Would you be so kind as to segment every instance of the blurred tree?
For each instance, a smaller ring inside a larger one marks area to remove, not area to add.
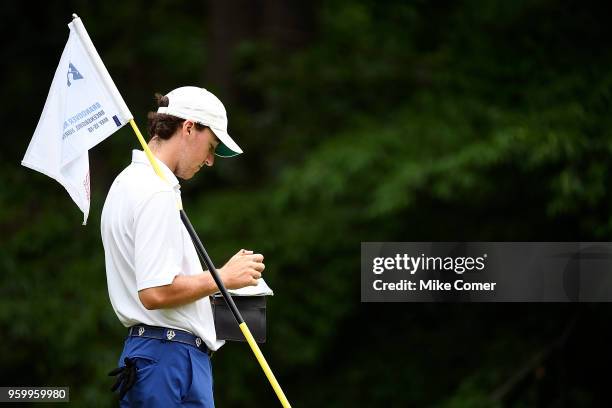
[[[152,109],[152,93],[208,78],[205,85],[227,100],[231,132],[247,152],[240,160],[217,161],[214,169],[183,185],[184,205],[213,259],[220,264],[240,247],[252,248],[266,254],[266,279],[276,293],[269,305],[269,343],[262,348],[293,406],[349,406],[520,407],[605,406],[606,377],[594,375],[609,364],[610,310],[604,305],[586,305],[562,344],[531,365],[535,356],[558,339],[577,312],[576,305],[508,304],[361,304],[359,300],[359,255],[361,241],[492,240],[608,240],[612,234],[611,199],[608,189],[611,151],[612,53],[606,43],[611,34],[603,3],[541,0],[510,2],[465,0],[457,2],[338,0],[318,3],[278,2],[133,2],[120,5],[86,2],[42,3],[34,14],[19,3],[5,3],[0,10],[5,21],[18,22],[1,28],[8,41],[3,48],[3,88],[5,137],[0,142],[7,188],[0,189],[0,328],[4,334],[0,357],[3,385],[71,385],[71,399],[79,406],[113,405],[105,373],[116,364],[124,334],[108,302],[98,224],[104,195],[114,176],[125,166],[136,143],[126,128],[91,152],[93,203],[89,226],[81,228],[77,211],[59,185],[18,165],[40,112],[67,34],[62,24],[75,9],[81,16],[121,92],[144,129],[145,111]],[[278,402],[245,344],[229,344],[213,358],[218,406],[274,406]]]

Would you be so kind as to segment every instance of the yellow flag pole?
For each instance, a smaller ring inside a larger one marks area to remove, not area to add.
[[[189,220],[180,203],[181,202],[177,202],[182,220],[190,235],[199,257],[207,266],[210,272],[242,332],[277,396],[279,400],[284,408],[291,408],[290,404],[269,366],[258,345],[252,335],[246,323],[235,305],[231,296],[227,291],[218,273]],[[152,165],[155,172],[163,180],[167,181],[136,124],[132,118],[130,124],[136,135],[148,159]]]

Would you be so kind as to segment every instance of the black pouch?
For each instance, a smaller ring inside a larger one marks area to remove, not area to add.
[[[231,296],[234,302],[254,338],[257,343],[266,343],[266,296]],[[216,332],[218,340],[239,341],[246,341],[246,340],[235,319],[232,313],[221,294],[217,294],[210,297],[213,311]]]

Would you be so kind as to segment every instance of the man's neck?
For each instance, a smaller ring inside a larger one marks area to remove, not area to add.
[[[150,149],[157,159],[161,161],[175,174],[178,161],[178,145],[174,139],[174,138],[167,140],[163,140],[156,137],[151,140],[148,144]]]

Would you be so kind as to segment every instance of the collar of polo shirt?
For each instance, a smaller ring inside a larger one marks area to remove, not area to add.
[[[173,189],[178,190],[180,189],[180,185],[179,181],[170,169],[160,160],[154,156],[157,163],[165,178]],[[144,151],[138,150],[133,150],[132,162],[146,165],[152,167]]]

